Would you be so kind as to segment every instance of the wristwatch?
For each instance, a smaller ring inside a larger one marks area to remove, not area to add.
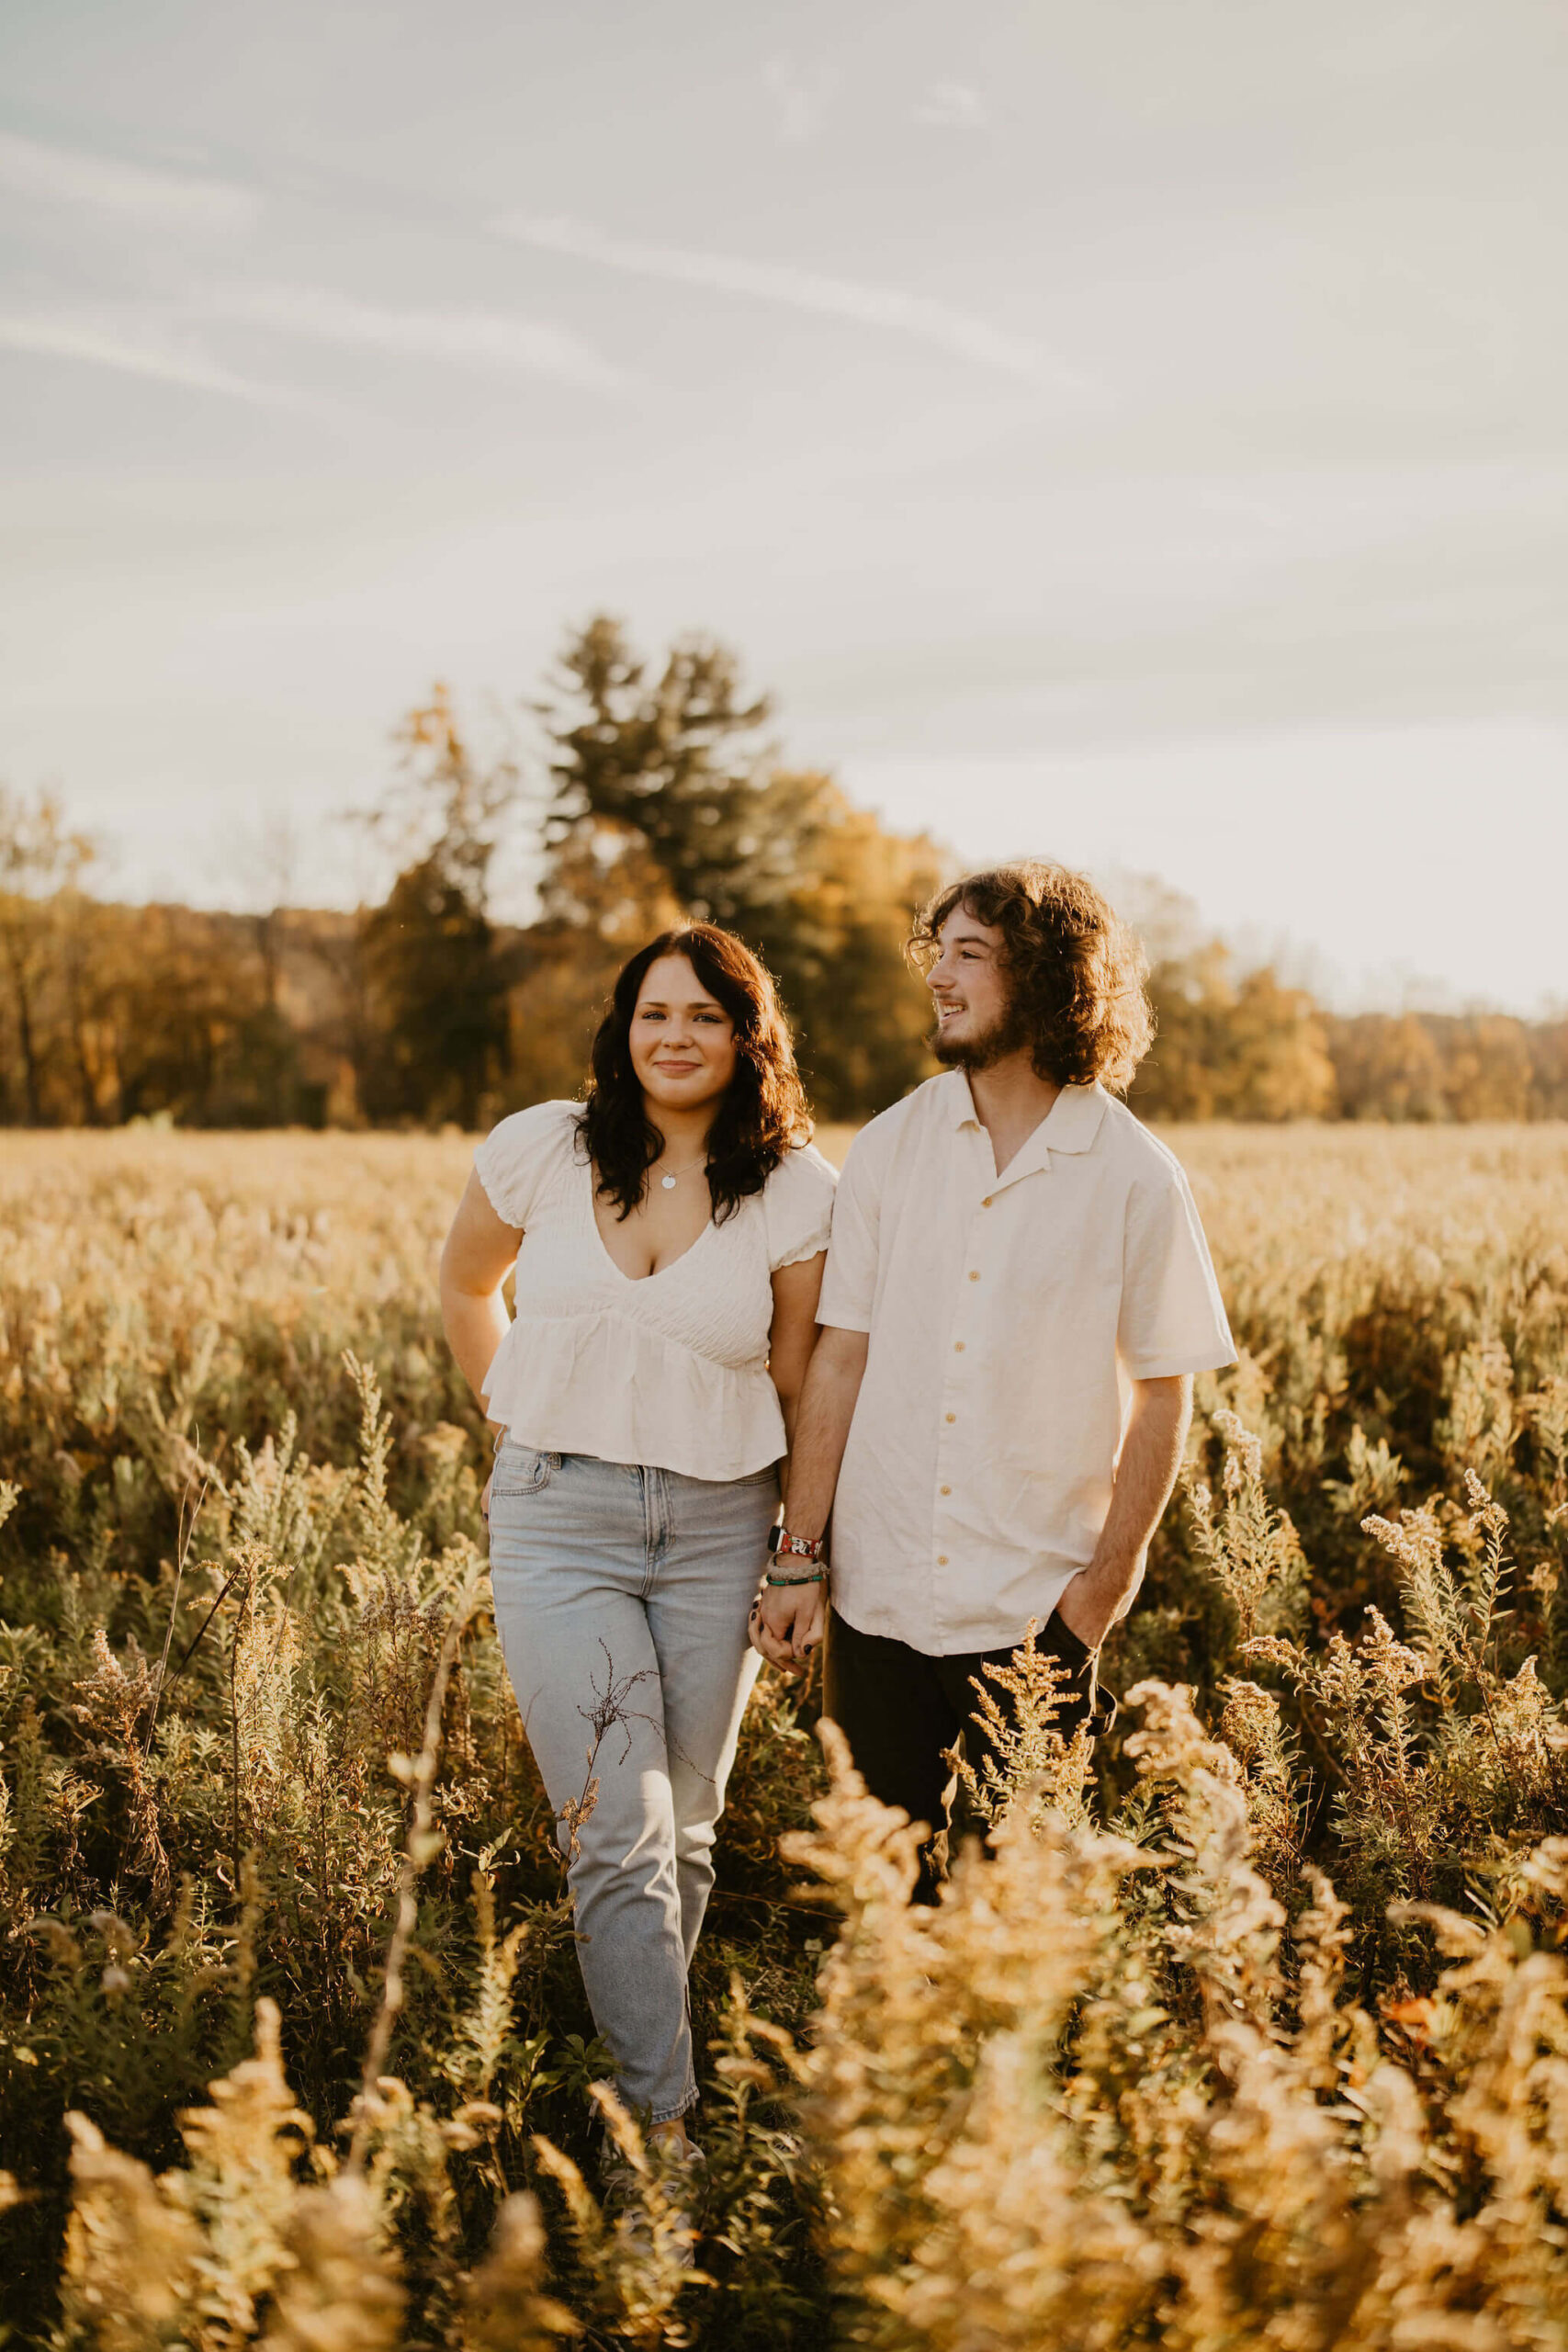
[[[784,1555],[802,1558],[814,1562],[820,1560],[826,1538],[807,1539],[789,1534],[782,1524],[775,1524],[767,1531],[766,1550],[774,1557]]]

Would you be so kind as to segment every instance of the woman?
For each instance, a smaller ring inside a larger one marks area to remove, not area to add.
[[[686,1975],[713,1880],[712,1847],[742,1711],[760,1662],[747,1638],[800,1385],[812,1344],[835,1174],[815,1148],[787,1031],[769,976],[738,939],[712,924],[667,931],[629,959],[594,1041],[586,1104],[550,1101],[503,1119],[481,1146],[441,1261],[444,1324],[457,1361],[502,1436],[488,1496],[494,1612],[513,1686],[568,1857],[585,1986],[626,2104],[682,2149],[695,2093]],[[515,1319],[508,1326],[501,1285],[515,1261]]]

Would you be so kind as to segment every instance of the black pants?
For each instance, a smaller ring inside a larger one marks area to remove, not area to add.
[[[932,1826],[933,1836],[922,1850],[921,1874],[913,1899],[934,1903],[941,1865],[931,1848],[943,1826],[950,1767],[942,1756],[964,1733],[966,1759],[977,1772],[994,1746],[976,1714],[976,1682],[991,1694],[1005,1717],[1013,1703],[1009,1693],[982,1675],[986,1664],[1010,1664],[1013,1648],[942,1657],[927,1656],[893,1638],[864,1634],[830,1611],[826,1637],[824,1710],[844,1731],[856,1766],[873,1796]],[[1038,1637],[1038,1648],[1072,1670],[1073,1681],[1062,1690],[1055,1725],[1066,1739],[1092,1716],[1097,1728],[1107,1728],[1115,1713],[1114,1702],[1097,1690],[1096,1657],[1055,1612]]]

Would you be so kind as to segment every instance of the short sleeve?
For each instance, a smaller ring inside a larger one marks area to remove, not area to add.
[[[1138,1173],[1129,1192],[1124,1241],[1122,1294],[1118,1329],[1118,1353],[1133,1379],[1151,1379],[1223,1368],[1235,1361],[1235,1351],[1201,1225],[1184,1173],[1174,1161],[1163,1160],[1158,1167]]]
[[[770,1272],[822,1252],[828,1246],[836,1178],[833,1168],[814,1147],[807,1145],[791,1151],[768,1179],[763,1194]]]
[[[831,1238],[817,1317],[820,1325],[869,1333],[876,1286],[879,1240],[880,1186],[873,1156],[872,1129],[867,1129],[851,1145],[834,1199]]]
[[[477,1148],[474,1166],[490,1203],[502,1222],[521,1230],[526,1227],[551,1178],[558,1172],[573,1144],[581,1106],[569,1102],[551,1101],[524,1109],[502,1120]]]

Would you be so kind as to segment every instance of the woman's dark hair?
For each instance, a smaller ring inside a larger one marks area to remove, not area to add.
[[[616,1203],[622,1220],[645,1198],[649,1170],[663,1148],[663,1136],[648,1117],[630,1055],[630,1027],[645,974],[663,956],[681,956],[735,1024],[736,1068],[709,1131],[707,1176],[715,1222],[722,1223],[746,1197],[757,1194],[791,1148],[810,1139],[812,1127],[787,1026],[772,977],[740,940],[715,924],[694,923],[666,930],[636,953],[622,968],[592,1047],[590,1084],[578,1132],[597,1172],[597,1191]]]
[[[916,961],[931,961],[942,926],[956,908],[1001,933],[1003,967],[1037,1074],[1059,1085],[1097,1081],[1123,1092],[1154,1039],[1154,1018],[1146,989],[1147,961],[1141,944],[1089,879],[1054,863],[1021,861],[963,877],[937,895],[918,917],[908,945]]]

